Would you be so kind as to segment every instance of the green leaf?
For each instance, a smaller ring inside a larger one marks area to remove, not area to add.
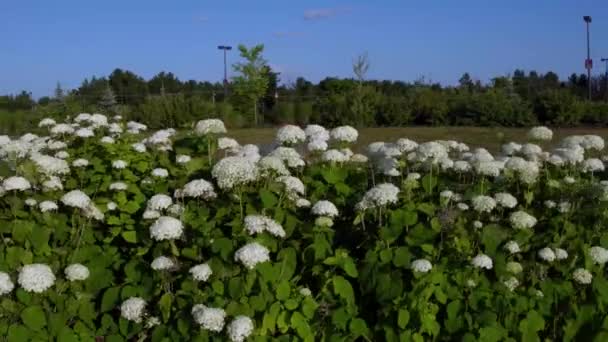
[[[312,298],[308,297],[306,297],[302,302],[301,309],[302,313],[309,319],[313,318],[318,307],[318,304]]]
[[[299,306],[299,302],[297,300],[293,299],[289,299],[284,302],[285,308],[287,308],[289,310],[294,310]]]
[[[80,340],[74,332],[69,327],[65,326],[61,329],[61,330],[57,337],[57,342],[76,342],[80,341]]]
[[[527,342],[531,342],[540,341],[540,340],[537,334],[538,332],[543,330],[545,322],[541,315],[537,311],[531,310],[533,311],[529,311],[525,319],[520,322],[519,326],[519,330],[522,334],[522,341]]]
[[[291,279],[296,272],[297,262],[297,255],[295,249],[291,247],[289,247],[281,250],[278,254],[278,259],[280,262],[280,273],[279,279]]]
[[[408,310],[404,308],[403,308],[399,310],[398,315],[398,325],[401,329],[405,329],[410,319],[410,315]]]
[[[168,293],[166,293],[160,298],[159,303],[159,305],[163,320],[165,323],[169,320],[173,298],[172,294]]]
[[[333,276],[332,280],[334,288],[334,292],[340,297],[346,301],[349,306],[354,306],[355,300],[354,296],[354,292],[350,282],[341,276]]]
[[[290,320],[292,325],[293,326],[300,337],[306,340],[312,337],[312,332],[304,316],[300,313],[296,311],[292,315]]]
[[[214,292],[220,295],[223,295],[224,293],[224,285],[222,281],[216,280],[211,285]]]
[[[276,298],[279,300],[283,301],[289,298],[290,292],[291,290],[289,282],[285,281],[281,281],[277,287],[276,290]]]
[[[498,325],[493,325],[495,326],[484,327],[479,330],[479,341],[497,342],[502,340],[508,337],[508,332],[502,327]]]
[[[408,248],[406,247],[399,247],[397,248],[396,248],[393,254],[393,264],[398,267],[408,268],[411,263],[411,255]]]
[[[279,302],[275,302],[265,314],[263,320],[260,335],[266,335],[267,330],[270,334],[274,334],[276,327],[276,321],[281,308],[281,304]]]
[[[26,308],[21,312],[21,318],[24,324],[29,328],[33,330],[38,331],[44,328],[47,323],[46,316],[41,306],[30,306]]]
[[[135,231],[123,231],[121,234],[124,240],[130,243],[135,243],[137,242],[137,238],[136,233]]]
[[[112,287],[107,289],[104,293],[102,297],[101,306],[101,312],[106,312],[115,308],[116,304],[119,299],[120,291],[120,287]]]
[[[28,329],[22,325],[21,325],[14,324],[9,327],[8,332],[7,341],[16,342],[28,342],[32,339],[30,339],[30,335]]]
[[[277,197],[270,191],[266,189],[261,189],[259,193],[260,198],[262,202],[264,208],[268,209],[272,209],[277,205],[278,201]]]
[[[369,330],[366,323],[363,319],[358,318],[354,318],[356,319],[351,320],[349,327],[350,331],[354,336],[354,337],[367,336],[369,335]]]
[[[437,185],[437,176],[431,176],[431,174],[426,174],[421,180],[422,185],[424,189],[427,193],[431,193],[431,192]]]
[[[502,228],[496,225],[488,225],[483,228],[481,240],[482,243],[485,247],[485,253],[490,256],[494,256],[498,247],[503,241],[509,237],[509,234]]]
[[[211,246],[213,253],[218,253],[218,251],[222,258],[222,259],[226,261],[230,260],[230,256],[232,255],[233,249],[233,241],[227,238],[217,238],[219,239],[215,239]]]

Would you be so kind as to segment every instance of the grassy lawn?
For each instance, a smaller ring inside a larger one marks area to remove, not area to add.
[[[390,128],[363,128],[359,130],[359,139],[354,149],[360,150],[372,142],[378,141],[393,142],[400,138],[408,138],[420,142],[435,140],[456,140],[467,144],[472,147],[485,147],[492,151],[498,151],[502,142],[514,141],[519,142],[525,142],[528,129],[524,128],[500,128],[478,127],[392,127]],[[242,144],[250,143],[259,144],[267,144],[273,141],[277,129],[271,128],[261,128],[257,129],[230,129],[228,135],[236,139]],[[553,130],[554,134],[553,143],[558,143],[564,136],[579,134],[596,134],[605,138],[608,137],[608,128],[562,128]],[[500,138],[501,132],[504,138]]]

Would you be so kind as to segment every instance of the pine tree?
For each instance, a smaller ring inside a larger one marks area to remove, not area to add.
[[[117,105],[116,99],[114,93],[109,85],[108,83],[103,93],[100,100],[99,99],[98,105],[107,113],[115,113],[116,111],[116,103]]]

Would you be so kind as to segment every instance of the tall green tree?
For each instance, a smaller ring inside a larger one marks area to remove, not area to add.
[[[257,45],[249,49],[242,44],[237,47],[240,52],[240,57],[244,59],[244,62],[234,64],[232,69],[240,75],[233,77],[233,85],[235,94],[243,99],[252,106],[253,114],[253,120],[254,126],[258,124],[258,108],[260,99],[265,95],[269,84],[268,74],[265,69],[267,62],[262,55],[264,48],[263,44]]]

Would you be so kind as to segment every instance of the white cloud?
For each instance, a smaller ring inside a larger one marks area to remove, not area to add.
[[[350,12],[350,8],[319,8],[315,9],[311,9],[305,10],[304,15],[304,20],[314,20],[325,19],[337,16],[337,15],[346,13]]]

